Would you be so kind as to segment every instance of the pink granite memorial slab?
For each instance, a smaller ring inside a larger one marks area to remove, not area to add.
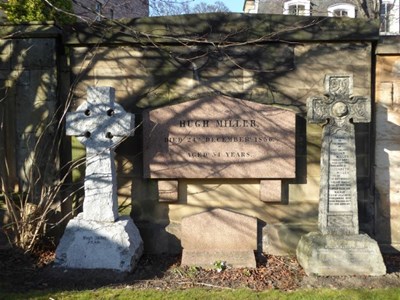
[[[209,97],[183,103],[146,111],[143,118],[144,148],[144,178],[277,178],[295,178],[295,113],[284,109],[233,98],[223,96]]]

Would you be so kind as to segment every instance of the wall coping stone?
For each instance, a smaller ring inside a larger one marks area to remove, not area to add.
[[[148,44],[157,43],[180,44],[183,39],[188,43],[200,43],[205,45],[218,41],[223,37],[225,44],[236,42],[256,41],[260,43],[284,41],[290,42],[321,41],[375,41],[379,39],[379,26],[377,21],[370,20],[343,18],[313,17],[305,17],[281,15],[231,13],[206,14],[154,17],[147,17],[132,19],[126,19],[93,23],[89,26],[85,24],[75,24],[65,28],[64,37],[66,45],[115,44]]]
[[[375,53],[376,55],[389,54],[399,54],[400,52],[400,36],[381,36],[381,37],[378,43]]]
[[[61,28],[55,25],[55,22],[49,22],[33,22],[20,24],[6,23],[0,23],[0,35],[3,39],[36,38],[53,38],[61,36],[61,32],[62,32]]]

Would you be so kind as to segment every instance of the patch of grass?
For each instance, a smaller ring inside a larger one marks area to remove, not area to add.
[[[47,300],[51,299],[58,300],[76,300],[103,299],[119,299],[123,300],[134,299],[168,300],[205,299],[209,300],[216,299],[226,300],[233,299],[258,299],[279,300],[283,299],[296,300],[316,299],[321,300],[341,299],[346,300],[367,300],[371,299],[400,300],[400,288],[381,289],[371,290],[364,289],[346,290],[331,290],[327,289],[307,290],[302,290],[291,292],[285,292],[272,290],[259,292],[255,292],[247,289],[227,290],[194,289],[167,291],[147,290],[132,290],[128,288],[113,289],[108,288],[104,289],[82,291],[54,292],[44,291],[31,293],[17,294],[2,294],[0,291],[0,299],[20,300],[21,299]]]

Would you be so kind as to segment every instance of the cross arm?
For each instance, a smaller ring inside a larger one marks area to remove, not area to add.
[[[79,110],[75,112],[66,113],[66,135],[71,136],[83,136],[86,132],[85,128],[89,126],[90,123],[84,118],[83,117],[84,112]]]
[[[307,99],[307,119],[309,123],[324,123],[329,117],[329,103],[328,105],[327,100],[325,97],[321,97],[315,96],[316,97],[311,97]]]
[[[360,96],[356,96],[351,98],[351,104],[352,102],[350,116],[352,119],[354,123],[369,123],[371,120],[371,102],[369,98]]]

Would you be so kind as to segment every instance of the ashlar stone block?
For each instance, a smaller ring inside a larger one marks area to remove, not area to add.
[[[229,265],[233,267],[243,267],[256,268],[254,252],[257,248],[257,219],[252,217],[247,216],[221,209],[215,209],[208,212],[205,212],[184,218],[181,224],[181,237],[183,249],[182,260],[182,265],[191,265],[211,268],[216,261],[224,261]]]
[[[386,274],[386,269],[377,243],[366,234],[348,235],[326,235],[316,232],[311,232],[301,238],[296,252],[298,261],[308,275],[331,276],[356,275],[362,275],[379,276]]]

